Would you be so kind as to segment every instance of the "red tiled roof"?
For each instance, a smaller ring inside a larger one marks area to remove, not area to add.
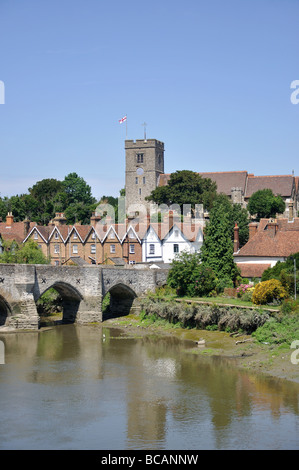
[[[24,222],[13,222],[11,226],[8,226],[6,222],[1,222],[0,225],[0,233],[3,239],[3,240],[8,239],[13,240],[11,239],[15,239],[18,243],[20,243],[24,240],[25,236],[24,226]],[[30,230],[37,224],[34,222],[30,222],[30,225],[29,230]]]
[[[275,221],[276,227],[276,232],[272,221],[264,219],[262,219],[256,233],[239,251],[235,258],[246,256],[251,257],[287,257],[294,253],[299,252],[299,218],[295,218],[293,222],[288,222],[288,219],[278,219]]]
[[[236,263],[238,268],[239,267],[241,272],[241,276],[247,278],[251,278],[255,277],[260,278],[265,270],[271,266],[271,264],[253,263]]]
[[[292,191],[294,182],[294,176],[290,175],[266,176],[254,176],[249,175],[248,177],[247,188],[245,196],[248,198],[252,196],[252,194],[259,190],[266,189],[271,189],[275,195],[280,195],[283,197],[289,197],[292,195]]]
[[[209,178],[217,184],[217,193],[223,193],[230,196],[231,194],[231,190],[234,186],[242,189],[243,195],[245,192],[247,175],[247,171],[229,171],[227,172],[214,172],[198,173],[204,178]]]

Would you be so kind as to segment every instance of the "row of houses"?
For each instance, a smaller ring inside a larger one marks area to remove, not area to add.
[[[52,265],[75,264],[104,264],[122,266],[127,265],[141,265],[145,263],[152,266],[167,265],[174,259],[176,255],[185,251],[190,253],[199,252],[203,242],[205,219],[186,219],[182,222],[171,213],[162,223],[152,222],[147,217],[142,221],[137,219],[127,220],[122,224],[115,224],[107,218],[103,220],[99,217],[91,216],[90,225],[67,225],[64,214],[58,212],[55,218],[46,226],[41,226],[27,220],[23,222],[14,222],[12,214],[8,214],[5,222],[0,222],[0,252],[1,250],[1,240],[15,240],[19,243],[24,243],[30,239],[36,242],[46,257],[50,259]],[[289,256],[299,251],[299,218],[291,216],[287,218],[269,219],[261,219],[259,223],[253,222],[249,224],[249,240],[243,247],[239,247],[238,226],[235,227],[234,260],[239,268],[242,276],[249,279],[260,278],[265,269],[273,266],[279,261],[284,261]]]
[[[6,222],[0,223],[0,236],[4,239],[14,239],[19,243],[24,243],[31,238],[36,242],[46,257],[50,259],[52,265],[75,264],[110,264],[117,265],[147,263],[170,263],[176,255],[186,250],[191,253],[199,251],[203,241],[203,234],[204,220],[192,219],[182,222],[171,214],[161,223],[151,223],[147,216],[144,220],[132,219],[127,219],[121,224],[115,224],[107,217],[103,220],[95,215],[91,216],[90,225],[67,225],[66,220],[63,213],[56,213],[55,218],[46,226],[41,226],[29,221],[19,222],[14,222],[12,213],[7,215]]]

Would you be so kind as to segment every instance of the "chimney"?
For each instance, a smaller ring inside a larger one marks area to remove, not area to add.
[[[234,232],[234,253],[237,253],[239,250],[239,228],[237,224],[238,223],[235,223]]]
[[[24,237],[25,239],[28,234],[30,229],[30,220],[26,219],[25,219],[23,223],[24,223]]]
[[[10,227],[13,225],[14,218],[11,212],[8,212],[8,213],[6,217],[6,225]]]
[[[55,226],[59,226],[67,224],[66,223],[66,219],[64,215],[64,213],[57,212],[55,215],[55,218],[53,220]]]
[[[257,222],[253,222],[249,224],[249,241],[257,232],[258,228],[258,224]]]
[[[289,205],[289,215],[288,220],[289,222],[293,222],[294,220],[294,204],[293,200],[290,200]]]
[[[168,220],[169,218],[169,227],[171,228],[173,225],[173,220],[174,216],[173,211],[169,211]]]
[[[94,227],[96,226],[97,222],[99,222],[101,220],[101,216],[100,215],[96,215],[94,211],[90,219],[90,225]]]
[[[276,219],[270,219],[266,227],[264,228],[270,233],[268,234],[274,237],[276,235],[278,228],[278,224]]]

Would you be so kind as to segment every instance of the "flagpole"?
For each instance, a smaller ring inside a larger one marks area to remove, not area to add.
[[[126,141],[127,139],[127,113],[126,115]]]

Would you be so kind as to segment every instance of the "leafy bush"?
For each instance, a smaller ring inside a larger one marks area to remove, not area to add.
[[[299,339],[299,315],[285,315],[280,319],[276,318],[272,318],[267,322],[263,325],[258,328],[253,334],[257,341],[262,343],[277,344],[285,344],[290,345],[294,339]]]
[[[271,279],[275,279],[279,280],[290,295],[294,295],[294,260],[296,260],[297,274],[296,291],[299,295],[299,274],[298,270],[299,264],[299,252],[288,257],[285,262],[278,261],[274,266],[265,270],[262,276],[262,281],[270,280]]]
[[[273,303],[281,303],[282,300],[288,297],[288,294],[286,290],[282,285],[280,281],[275,279],[270,280],[261,282],[255,286],[252,296],[252,302],[256,304],[261,305]]]
[[[215,286],[217,293],[221,293],[225,291],[223,290],[226,288],[234,288],[234,284],[232,280],[227,276],[222,278],[217,278],[216,282],[216,286]]]
[[[168,274],[168,278],[167,282],[169,286],[176,289],[178,295],[182,296],[186,295],[191,297],[208,295],[216,288],[216,275],[212,269],[201,264],[199,253],[191,254],[183,251],[172,263],[171,269]]]
[[[38,313],[44,316],[48,316],[55,313],[62,312],[62,299],[60,295],[54,288],[50,288],[39,298],[36,304]]]

